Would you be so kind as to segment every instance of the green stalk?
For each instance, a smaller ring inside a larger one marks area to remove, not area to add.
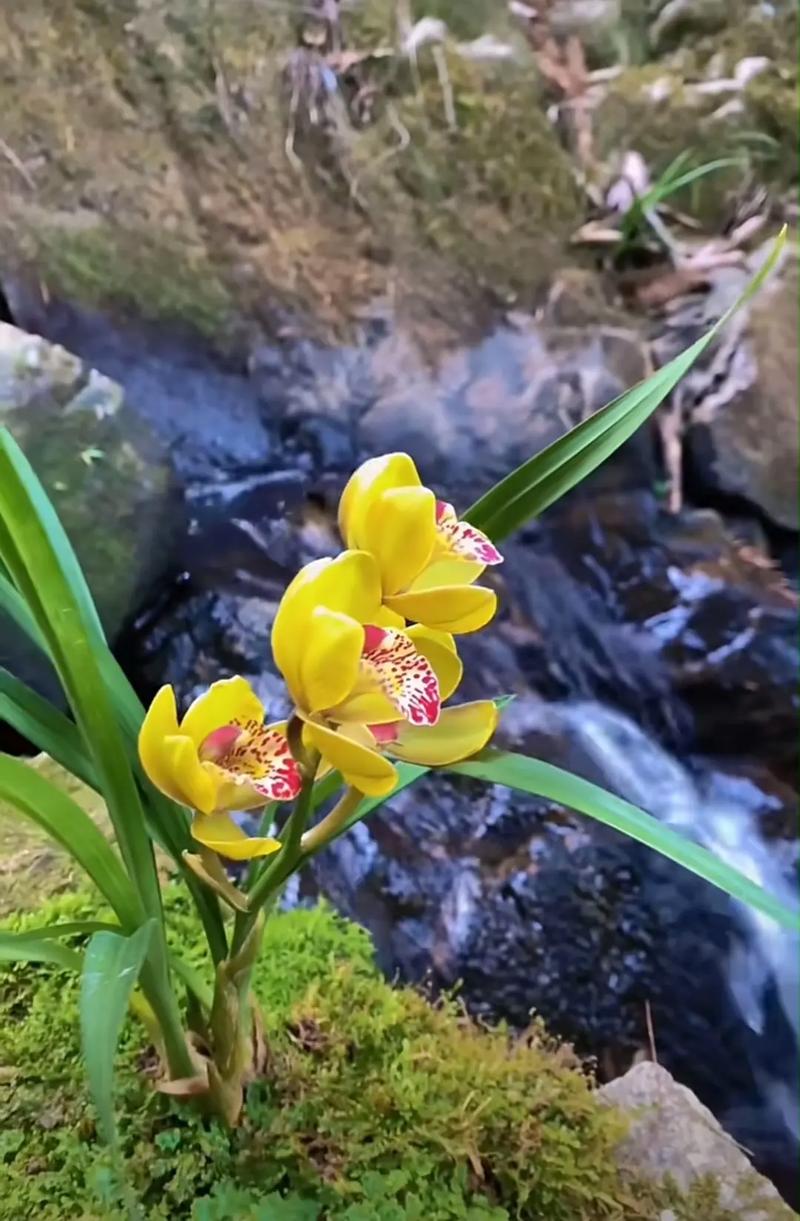
[[[306,824],[311,813],[315,775],[320,756],[315,752],[307,758],[303,769],[304,777],[302,788],[287,822],[282,837],[282,848],[273,861],[257,878],[248,896],[249,910],[236,916],[231,946],[231,958],[239,952],[254,926],[260,911],[268,899],[273,898],[281,886],[291,874],[302,854],[301,843]]]
[[[353,787],[348,787],[332,810],[313,828],[302,835],[301,846],[303,858],[314,854],[320,850],[335,837],[358,807],[363,798],[363,794]]]

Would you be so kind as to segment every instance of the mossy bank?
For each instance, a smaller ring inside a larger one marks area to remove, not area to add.
[[[626,1180],[615,1165],[614,1150],[627,1125],[624,1117],[598,1102],[590,1082],[568,1049],[554,1045],[537,1029],[520,1039],[471,1025],[454,1002],[432,1005],[411,989],[392,989],[377,974],[367,934],[323,908],[280,915],[270,925],[256,985],[272,1050],[269,1078],[251,1087],[245,1125],[231,1134],[155,1093],[146,1076],[148,1055],[141,1029],[129,1022],[118,1059],[117,1106],[127,1174],[147,1218],[311,1220],[331,1217],[360,1221],[545,1218],[549,1221],[655,1221],[670,1206],[677,1221],[735,1221],[734,1215],[717,1208],[714,1183],[699,1183],[688,1200],[666,1186],[648,1187]],[[0,980],[0,1219],[111,1221],[124,1217],[115,1173],[98,1140],[82,1077],[77,1022],[77,979],[49,966],[4,966]],[[35,913],[7,920],[14,929],[98,915],[97,903],[87,895],[73,893],[50,901]],[[168,887],[166,900],[173,937],[185,958],[203,967],[201,940],[181,893]]]

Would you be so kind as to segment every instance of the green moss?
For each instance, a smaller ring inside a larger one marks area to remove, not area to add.
[[[448,97],[431,62],[430,50],[420,52],[421,89],[401,79],[385,84],[392,97],[392,108],[350,148],[360,195],[377,227],[402,263],[422,263],[430,251],[439,256],[438,267],[449,269],[449,279],[463,277],[468,268],[470,282],[508,299],[531,298],[563,260],[566,241],[583,219],[583,205],[568,158],[543,111],[533,66],[527,59],[517,65],[505,63],[499,69],[448,54],[446,60],[454,123],[447,122]]]
[[[504,1031],[483,1032],[466,1021],[453,1003],[432,1007],[410,989],[393,990],[377,975],[367,934],[321,908],[280,915],[269,928],[257,984],[272,1049],[272,1079],[251,1088],[245,1127],[231,1135],[154,1094],[138,1071],[143,1047],[139,1029],[129,1025],[120,1057],[118,1108],[129,1174],[150,1218],[280,1216],[255,1207],[273,1192],[316,1202],[326,1216],[377,1221],[394,1217],[494,1219],[547,1216],[551,1221],[635,1217],[613,1164],[612,1151],[624,1125],[616,1114],[599,1106],[568,1052],[552,1048],[540,1034],[513,1043]],[[118,1217],[114,1176],[98,1145],[82,1081],[76,1018],[77,981],[54,970],[26,965],[5,969],[0,986],[0,1148],[4,1184],[0,1218]],[[203,963],[198,934],[183,897],[172,891],[166,895],[173,937],[186,958]],[[65,896],[33,916],[14,918],[13,927],[87,915],[97,907],[84,896]]]
[[[42,277],[51,289],[73,300],[97,306],[110,304],[133,308],[146,318],[180,320],[211,337],[218,336],[233,312],[228,292],[212,268],[183,252],[177,240],[173,245],[162,235],[155,237],[99,222],[88,227],[41,228],[32,235],[36,260]]]
[[[377,974],[367,933],[321,907],[279,915],[269,924],[256,984],[271,1049],[271,1076],[250,1088],[244,1126],[232,1134],[153,1092],[140,1070],[145,1062],[142,1032],[131,1022],[124,1032],[118,1063],[117,1107],[128,1176],[149,1219],[268,1221],[449,1221],[654,1221],[670,1206],[677,1221],[741,1221],[720,1207],[715,1183],[701,1181],[685,1196],[671,1184],[655,1187],[624,1182],[615,1166],[613,1151],[627,1124],[616,1112],[599,1104],[571,1052],[550,1042],[539,1028],[520,1039],[472,1025],[453,1001],[432,1006],[411,989],[393,989]],[[49,967],[26,964],[4,968],[0,978],[0,1219],[122,1221],[116,1176],[97,1139],[83,1080],[77,1029],[77,980]],[[186,895],[171,887],[164,894],[173,942],[195,967],[208,966]],[[61,896],[31,915],[14,917],[3,927],[19,929],[56,920],[106,915],[87,894]]]

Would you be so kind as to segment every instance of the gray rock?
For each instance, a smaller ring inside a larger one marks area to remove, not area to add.
[[[443,355],[435,369],[404,335],[393,335],[377,348],[372,366],[377,397],[358,422],[358,440],[366,452],[404,448],[414,456],[424,477],[435,484],[446,468],[467,493],[481,491],[646,375],[642,343],[632,331],[619,327],[542,325],[522,314],[509,326],[500,327],[471,348],[460,348]],[[647,433],[638,439],[637,482],[648,478]]]
[[[777,526],[797,531],[800,525],[797,475],[800,439],[797,426],[798,344],[797,273],[788,274],[783,281],[767,288],[751,307],[747,333],[731,361],[728,376],[714,393],[707,395],[687,435],[691,459],[700,480],[719,494],[741,497],[757,507]]]
[[[28,457],[48,493],[77,552],[109,637],[113,638],[166,567],[182,518],[182,502],[166,453],[145,425],[126,407],[120,387],[63,348],[7,324],[0,324],[0,425],[7,426]],[[0,623],[0,662],[36,685],[48,684],[33,654],[24,653],[16,635],[4,621]]]
[[[677,1083],[667,1071],[654,1062],[642,1062],[600,1089],[599,1094],[604,1101],[632,1113],[632,1125],[628,1136],[618,1150],[618,1158],[623,1168],[637,1175],[659,1180],[669,1175],[682,1191],[687,1191],[698,1178],[711,1174],[718,1181],[721,1206],[734,1212],[741,1221],[789,1221],[797,1215],[783,1204],[774,1186],[765,1178],[756,1174],[744,1153],[724,1131],[712,1114],[689,1089]]]

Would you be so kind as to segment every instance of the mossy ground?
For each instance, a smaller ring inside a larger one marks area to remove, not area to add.
[[[623,1117],[600,1104],[570,1050],[554,1045],[538,1029],[521,1039],[470,1024],[454,1001],[432,1005],[411,989],[393,989],[377,974],[367,933],[323,908],[281,914],[269,924],[256,985],[272,1053],[269,1079],[250,1087],[244,1126],[232,1134],[155,1093],[142,1071],[148,1060],[141,1030],[131,1022],[125,1030],[118,1059],[117,1108],[127,1175],[147,1218],[192,1218],[196,1221],[321,1221],[326,1217],[358,1221],[508,1221],[512,1218],[554,1221],[653,1221],[672,1206],[676,1221],[737,1221],[718,1206],[714,1184],[701,1182],[687,1199],[668,1187],[627,1183],[615,1166],[614,1149],[626,1126]],[[76,978],[50,967],[23,964],[3,968],[0,986],[0,1220],[36,1217],[43,1221],[115,1221],[122,1217],[117,1177],[96,1136],[93,1112],[84,1087],[79,1051]],[[198,930],[182,892],[168,887],[165,896],[172,937],[184,958],[201,968],[205,963]],[[16,929],[98,915],[97,901],[84,893],[54,898],[35,914],[14,917],[4,926]]]

